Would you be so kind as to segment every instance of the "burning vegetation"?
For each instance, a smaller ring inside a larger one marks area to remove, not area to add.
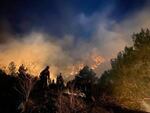
[[[86,65],[88,65],[97,72],[98,70],[99,72],[100,65],[105,62],[105,60],[103,56],[99,53],[93,49],[88,51],[87,53],[82,53],[78,52],[74,53],[69,51],[74,51],[72,50],[65,50],[61,44],[62,42],[53,41],[51,38],[47,40],[47,36],[43,34],[37,33],[30,33],[32,34],[23,37],[22,36],[20,40],[18,39],[12,39],[10,43],[9,41],[5,44],[1,44],[0,47],[0,68],[4,70],[8,75],[9,73],[9,64],[12,60],[14,63],[16,68],[15,72],[16,71],[18,70],[20,65],[23,64],[27,67],[28,71],[28,73],[32,74],[34,76],[38,76],[40,71],[46,66],[44,65],[50,65],[51,67],[51,76],[52,78],[56,78],[56,76],[59,72],[60,71],[64,74],[66,78],[73,79],[74,74],[77,74],[79,70],[83,68]]]
[[[63,73],[57,74],[55,80],[52,66],[48,66],[40,72],[41,71],[37,70],[35,76],[32,75],[30,69],[25,67],[27,65],[16,65],[14,61],[10,63],[7,68],[1,68],[0,73],[0,109],[0,113],[144,113],[149,112],[150,107],[149,103],[150,89],[149,91],[150,83],[150,73],[149,69],[150,65],[150,30],[142,30],[141,32],[133,35],[133,40],[134,44],[133,47],[125,47],[124,51],[120,52],[116,58],[111,60],[111,64],[112,68],[106,71],[102,74],[100,78],[96,75],[96,70],[105,60],[104,58],[96,54],[92,54],[89,59],[90,60],[86,63],[90,66],[87,66],[85,62],[80,62],[75,64],[71,66],[66,66],[67,71],[65,72],[74,77],[70,80],[66,81],[64,77],[67,76]],[[57,69],[57,73],[61,72]],[[3,54],[6,55],[6,53]]]

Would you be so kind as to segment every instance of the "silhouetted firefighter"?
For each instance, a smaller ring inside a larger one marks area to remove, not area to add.
[[[57,76],[57,78],[56,83],[59,90],[62,90],[64,87],[64,80],[61,73]]]
[[[42,83],[43,88],[46,88],[48,85],[48,81],[50,81],[50,77],[49,66],[45,66],[47,67],[40,73],[40,79]]]

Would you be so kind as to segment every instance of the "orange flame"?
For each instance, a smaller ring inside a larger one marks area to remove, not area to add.
[[[87,60],[81,62],[81,61],[76,63],[76,64],[69,66],[65,69],[64,68],[63,74],[67,75],[71,75],[72,76],[78,74],[79,71],[86,65],[88,65],[91,69],[95,70],[99,68],[99,66],[106,60],[101,56],[96,54],[92,54],[88,59],[87,57]],[[32,63],[26,63],[25,66],[27,66],[28,72],[33,74],[38,73],[40,73],[39,70],[40,72],[42,68],[37,68],[36,64]],[[52,79],[54,79],[56,75],[54,74],[59,73],[54,71],[56,71],[55,68],[57,68],[52,66],[51,71],[50,69]],[[6,65],[6,67],[2,66],[0,66],[2,68],[7,72],[8,70]],[[17,70],[19,67],[19,65],[16,65]]]
[[[93,55],[92,57],[93,65],[92,63],[91,67],[94,71],[97,67],[98,68],[99,65],[105,61],[103,57],[95,55]]]
[[[71,70],[70,75],[76,75],[79,71],[80,70],[84,67],[84,64],[83,63],[77,64],[76,64],[70,67],[72,68],[69,70]]]
[[[85,65],[89,65],[91,69],[96,70],[105,60],[102,56],[95,54],[92,55],[88,58],[86,59],[88,60],[81,63],[74,64],[73,66],[69,66],[68,69],[69,71],[70,69],[70,75],[74,75],[78,74],[78,73]]]

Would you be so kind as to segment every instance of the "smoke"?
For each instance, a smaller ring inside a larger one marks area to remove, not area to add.
[[[17,67],[22,64],[23,64],[26,66],[27,66],[29,72],[35,75],[38,75],[40,70],[44,68],[47,65],[53,64],[54,65],[61,60],[66,60],[64,59],[68,57],[66,56],[65,56],[60,47],[50,41],[45,41],[47,40],[43,38],[44,36],[44,35],[37,33],[31,33],[30,35],[22,37],[21,39],[12,39],[11,42],[6,43],[8,44],[1,44],[0,49],[0,57],[1,65],[6,67],[11,61],[14,61],[16,63]],[[55,68],[52,70],[54,71],[57,69],[53,66],[51,67]]]
[[[76,74],[76,72],[80,70],[85,64],[88,64],[92,66],[95,68],[103,62],[103,58],[100,57],[100,60],[98,54],[94,53],[92,53],[92,56],[84,56],[85,59],[83,60],[82,58],[78,59],[76,59],[77,57],[72,57],[70,53],[68,53],[70,50],[69,51],[65,50],[63,46],[70,46],[70,40],[65,37],[63,40],[56,41],[56,39],[54,42],[54,37],[49,36],[45,34],[39,33],[32,33],[26,36],[23,36],[19,38],[17,37],[12,39],[6,43],[0,45],[0,66],[6,70],[8,65],[11,61],[14,61],[17,67],[17,68],[22,64],[23,64],[28,68],[28,72],[36,76],[38,76],[40,72],[46,65],[50,65],[51,67],[51,77],[54,78],[60,72],[61,72],[70,78],[70,75]],[[83,66],[82,67],[78,66],[80,65],[83,64]],[[78,56],[80,54],[76,55]]]

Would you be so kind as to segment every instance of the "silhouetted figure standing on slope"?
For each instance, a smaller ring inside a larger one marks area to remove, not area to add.
[[[61,90],[64,88],[64,80],[61,73],[57,76],[56,82],[58,89]]]
[[[43,88],[46,88],[48,85],[48,81],[50,81],[50,77],[49,66],[45,66],[47,67],[40,73],[40,79],[42,83]]]

